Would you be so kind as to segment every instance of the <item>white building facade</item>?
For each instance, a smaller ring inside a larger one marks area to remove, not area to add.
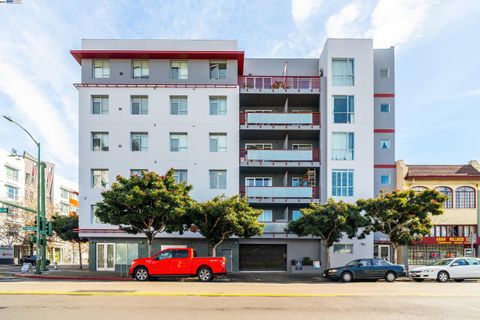
[[[193,185],[192,198],[202,202],[220,194],[245,196],[252,206],[265,210],[260,219],[266,224],[263,236],[251,239],[231,239],[220,246],[218,254],[226,256],[229,270],[262,270],[291,271],[292,260],[324,260],[318,239],[298,237],[287,232],[288,221],[301,217],[301,209],[313,202],[326,201],[329,197],[350,202],[360,198],[373,197],[380,189],[391,189],[395,179],[394,159],[393,48],[382,51],[374,50],[372,41],[367,39],[328,39],[319,59],[245,59],[235,41],[144,40],[83,40],[81,49],[70,52],[81,65],[83,81],[75,86],[79,89],[80,234],[90,239],[90,270],[120,270],[127,267],[130,260],[146,254],[146,240],[140,235],[127,235],[114,226],[102,224],[94,216],[95,204],[101,200],[101,193],[119,175],[126,176],[148,170],[163,173],[171,168],[175,168],[177,179]],[[361,240],[344,239],[332,248],[332,266],[342,264],[354,258],[373,257],[373,235]],[[188,233],[181,235],[162,233],[154,243],[155,249],[175,245],[195,247],[200,254],[207,254],[206,242],[197,234]]]

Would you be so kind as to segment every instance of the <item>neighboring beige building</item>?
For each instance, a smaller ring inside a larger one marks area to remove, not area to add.
[[[480,173],[480,164],[476,161],[470,161],[464,165],[408,165],[401,160],[397,161],[396,188],[400,190],[412,189],[416,190],[435,189],[449,197],[444,204],[445,211],[443,215],[431,217],[434,224],[429,236],[423,238],[421,242],[404,250],[400,256],[400,261],[409,265],[423,265],[440,258],[472,255],[478,256],[478,245],[480,241],[478,237],[480,211],[479,207]],[[473,253],[470,238],[473,234],[474,239],[473,244]]]

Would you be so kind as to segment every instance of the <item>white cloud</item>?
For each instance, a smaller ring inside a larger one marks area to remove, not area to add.
[[[374,39],[374,46],[379,47],[400,46],[422,35],[423,28],[432,8],[436,1],[432,0],[380,0],[374,10],[371,16],[371,23],[369,29],[365,35]]]
[[[319,11],[322,5],[323,1],[321,0],[292,0],[291,5],[291,11],[293,19],[296,24],[302,24],[308,20],[312,16]]]
[[[354,1],[341,8],[339,12],[335,14],[330,16],[327,20],[325,26],[327,37],[333,38],[354,37],[360,37],[362,34],[362,27],[360,23],[365,12],[365,5],[360,1]]]

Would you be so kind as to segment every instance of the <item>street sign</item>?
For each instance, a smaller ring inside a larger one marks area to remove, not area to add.
[[[9,208],[0,208],[0,213],[8,213],[9,212]]]
[[[35,231],[36,229],[36,227],[34,226],[25,226],[24,225],[23,230],[28,231]]]

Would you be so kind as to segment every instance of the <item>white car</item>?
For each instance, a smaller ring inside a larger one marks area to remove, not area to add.
[[[434,279],[440,282],[445,282],[452,279],[458,282],[462,282],[466,279],[480,279],[480,258],[461,257],[459,258],[450,258],[438,260],[427,266],[416,268],[410,271],[410,276],[414,281],[421,282],[427,279]]]

